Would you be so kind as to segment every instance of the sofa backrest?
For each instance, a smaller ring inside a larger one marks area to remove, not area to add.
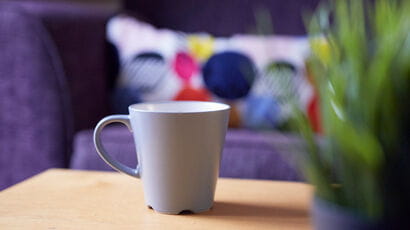
[[[274,34],[301,35],[305,33],[303,18],[304,12],[313,11],[317,6],[320,0],[205,0],[207,1],[196,0],[124,0],[124,8],[146,19],[158,27],[163,27],[190,32],[208,32],[217,36],[228,36],[235,33],[247,33],[252,32],[259,23],[256,19],[256,15],[266,12],[270,13],[273,25]]]
[[[109,114],[108,76],[108,72],[111,66],[108,59],[105,35],[105,25],[110,16],[114,14],[114,10],[108,9],[98,5],[65,2],[41,1],[30,1],[15,1],[15,4],[34,17],[41,21],[50,36],[52,41],[55,45],[61,60],[66,81],[68,86],[73,113],[74,129],[75,131],[92,128],[104,116]]]

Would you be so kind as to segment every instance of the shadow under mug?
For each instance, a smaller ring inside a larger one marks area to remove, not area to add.
[[[129,106],[129,115],[113,115],[103,118],[96,126],[94,132],[94,142],[96,150],[103,160],[114,169],[142,180],[146,205],[161,213],[176,214],[186,211],[190,211],[196,213],[209,210],[213,204],[216,182],[218,177],[222,151],[229,118],[230,107],[224,104],[212,102],[186,101],[173,102],[147,103],[136,104]],[[107,124],[118,122],[125,124],[133,134],[137,152],[138,164],[136,169],[128,167],[114,159],[107,153],[102,144],[100,136],[102,130]]]

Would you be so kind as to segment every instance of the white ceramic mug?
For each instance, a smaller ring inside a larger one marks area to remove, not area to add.
[[[183,211],[190,211],[196,213],[209,210],[213,204],[216,183],[218,176],[221,157],[229,116],[230,107],[224,104],[212,102],[181,101],[177,102],[147,103],[136,104],[129,106],[129,115],[115,115],[107,116],[98,123],[94,131],[94,142],[96,150],[105,162],[113,168],[128,175],[142,179],[146,205],[161,213],[177,214]],[[100,134],[105,126],[114,122],[124,123],[133,133],[139,164],[135,169],[126,166],[109,156],[101,143]]]

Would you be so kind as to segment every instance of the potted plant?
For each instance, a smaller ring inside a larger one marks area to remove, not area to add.
[[[377,0],[368,2],[361,0],[335,1],[333,5],[322,8],[314,15],[309,26],[312,37],[312,54],[308,61],[308,66],[312,73],[319,97],[322,131],[321,141],[317,141],[306,115],[300,110],[295,111],[295,120],[298,128],[306,143],[307,153],[303,159],[303,171],[306,177],[315,187],[315,197],[313,203],[313,222],[317,230],[358,229],[397,229],[408,229],[410,210],[410,15],[410,1]]]

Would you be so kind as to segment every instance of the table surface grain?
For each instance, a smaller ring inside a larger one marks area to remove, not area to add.
[[[80,171],[57,169],[51,169],[25,181],[0,192],[0,229],[146,229],[296,229],[300,230],[311,229],[309,215],[309,210],[313,189],[308,185],[301,183],[255,180],[227,179],[218,179],[214,207],[209,211],[198,214],[173,215],[159,214],[144,205],[142,185],[140,180],[122,174],[110,172]]]

